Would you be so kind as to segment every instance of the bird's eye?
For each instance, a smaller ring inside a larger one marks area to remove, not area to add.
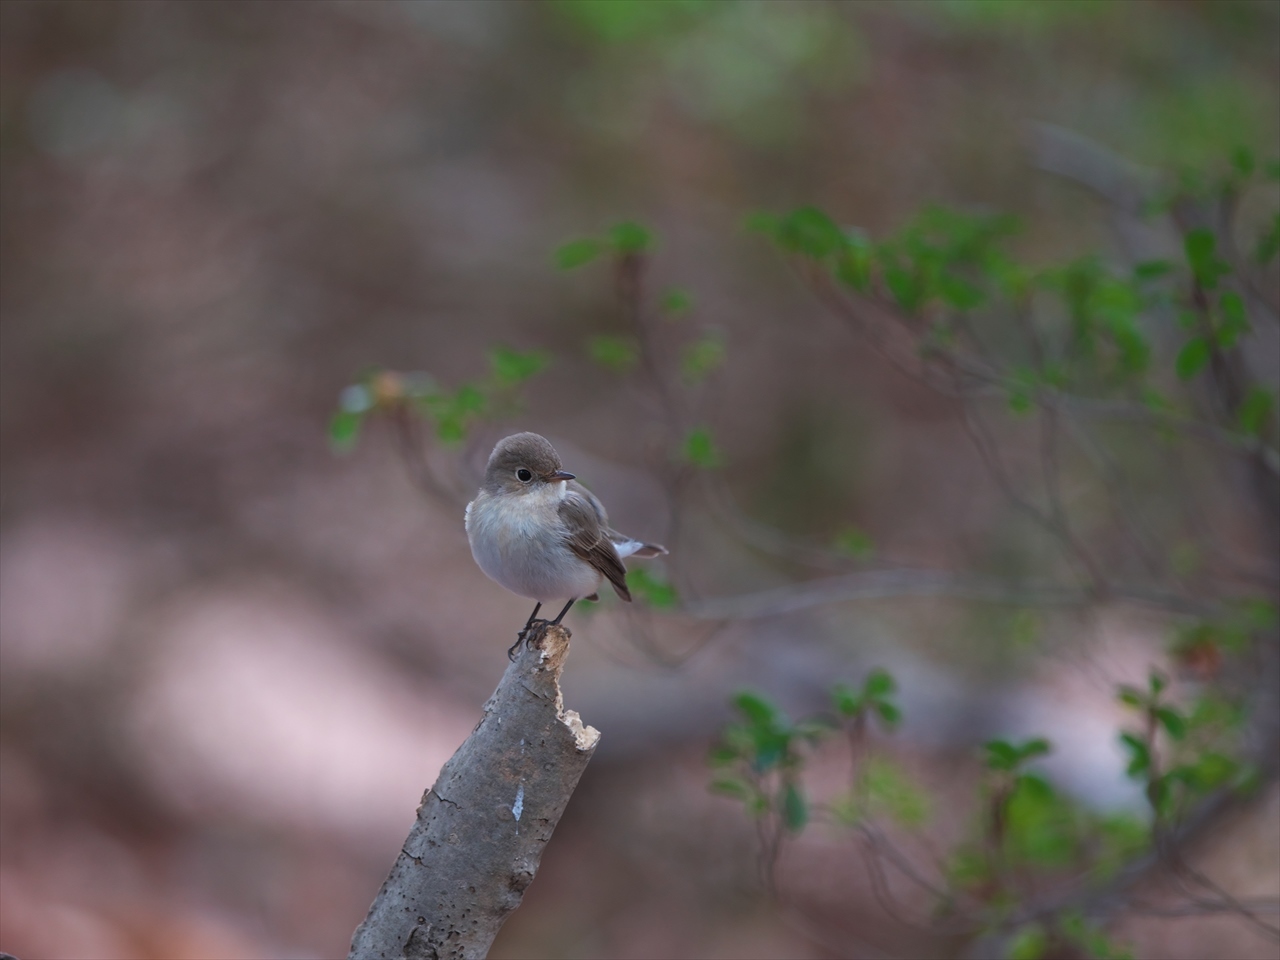
[[[526,483],[530,482],[533,476],[530,470],[526,468],[521,468],[516,471],[516,475],[519,481]]]

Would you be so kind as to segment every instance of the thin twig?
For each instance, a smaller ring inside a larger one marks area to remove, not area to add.
[[[872,570],[812,580],[761,591],[700,601],[682,606],[678,612],[696,619],[725,620],[749,620],[773,617],[831,603],[872,600],[902,597],[934,597],[1018,606],[1081,607],[1096,603],[1096,596],[1082,589],[1041,582],[1011,583],[1006,579],[972,576],[937,570],[901,568]],[[1109,598],[1205,618],[1221,613],[1220,603],[1135,585],[1112,583]]]

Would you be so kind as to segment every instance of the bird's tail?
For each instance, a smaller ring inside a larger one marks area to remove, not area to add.
[[[651,558],[668,554],[667,549],[660,545],[650,544],[628,539],[614,544],[619,556],[624,559],[628,557]]]

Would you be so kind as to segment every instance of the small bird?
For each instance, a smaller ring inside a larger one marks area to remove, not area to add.
[[[510,659],[535,624],[558,625],[577,599],[598,600],[598,588],[605,577],[623,600],[631,601],[622,559],[630,556],[649,558],[667,554],[665,547],[636,540],[610,529],[606,512],[599,500],[562,467],[561,461],[552,445],[540,435],[527,432],[505,437],[492,450],[477,497],[466,508],[465,525],[474,560],[487,576],[513,592],[538,602],[508,655]],[[544,601],[568,600],[553,621],[535,620]]]

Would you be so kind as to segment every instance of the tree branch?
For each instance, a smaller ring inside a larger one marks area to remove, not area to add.
[[[544,850],[601,736],[564,705],[558,685],[571,638],[568,629],[551,625],[510,664],[473,732],[441,770],[435,785],[427,791],[400,854],[352,942],[349,960],[424,958],[432,960],[483,958],[502,924],[517,907],[537,871]]]
[[[1020,606],[1085,607],[1097,602],[1097,598],[1081,588],[1034,581],[1019,583],[998,578],[954,573],[945,570],[886,568],[821,578],[748,593],[684,604],[679,612],[698,620],[750,620],[779,616],[825,604],[902,597],[935,597]],[[1207,619],[1221,613],[1221,604],[1211,599],[1201,599],[1137,584],[1110,583],[1109,600],[1121,600]]]

